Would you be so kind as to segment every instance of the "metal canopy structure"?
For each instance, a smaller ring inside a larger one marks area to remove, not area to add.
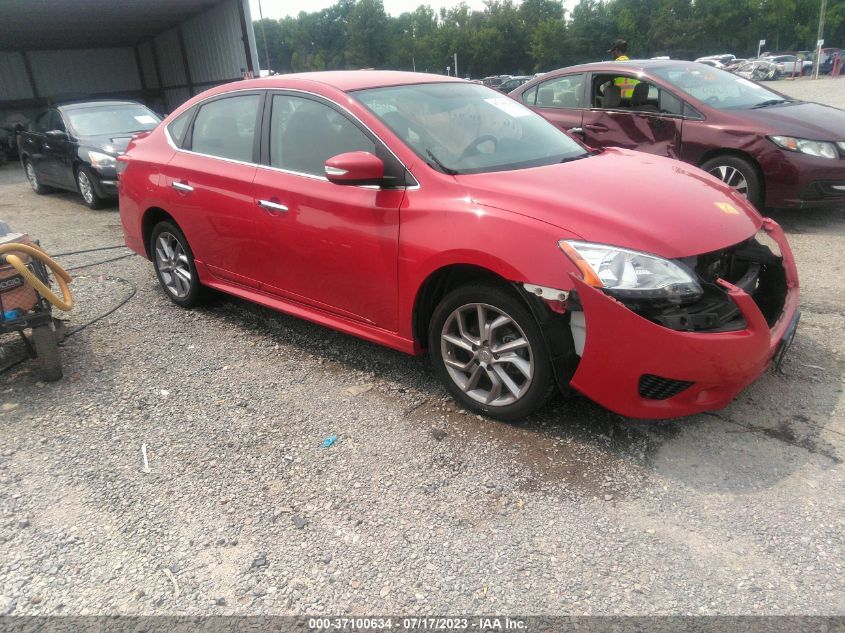
[[[0,4],[0,50],[27,50],[118,47],[137,44],[147,37],[155,36],[220,3],[220,0],[164,0],[157,2],[146,0],[121,0],[117,2],[102,0],[6,0]]]
[[[47,103],[68,99],[121,97],[139,99],[162,110],[171,110],[187,99],[211,86],[241,78],[246,73],[258,74],[258,60],[248,0],[44,0],[1,0],[0,6],[0,120],[2,125],[2,110],[30,111]]]

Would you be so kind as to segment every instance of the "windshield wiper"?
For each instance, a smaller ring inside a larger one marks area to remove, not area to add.
[[[440,170],[448,175],[457,175],[459,172],[446,166],[428,149],[425,149],[426,153]]]
[[[561,160],[558,162],[562,163],[565,163],[570,162],[581,159],[586,158],[592,154],[586,153],[585,154],[577,155],[569,157],[565,157]]]
[[[771,99],[755,104],[752,108],[754,109],[761,108],[784,103],[790,102],[792,100],[784,99]]]

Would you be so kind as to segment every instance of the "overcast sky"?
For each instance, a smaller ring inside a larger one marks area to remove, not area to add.
[[[321,10],[335,4],[336,0],[260,0],[260,4],[264,17],[279,18],[286,16],[296,16],[301,11],[313,12]],[[437,11],[440,7],[450,7],[459,4],[461,0],[382,0],[387,14],[397,16],[402,13],[412,11],[422,4],[428,4]],[[259,0],[249,0],[253,19],[259,19]],[[483,0],[464,0],[471,9],[484,9]]]

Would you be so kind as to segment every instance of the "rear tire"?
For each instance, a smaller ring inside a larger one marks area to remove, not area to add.
[[[61,379],[63,375],[59,350],[55,333],[49,325],[43,325],[32,329],[32,341],[37,357],[40,373],[43,380],[47,382],[53,382]]]
[[[51,192],[52,190],[48,187],[42,184],[41,183],[35,170],[34,166],[30,160],[26,159],[24,162],[24,168],[27,179],[33,191],[40,196]]]
[[[762,184],[757,169],[746,159],[728,154],[722,154],[708,160],[701,165],[702,169],[723,181],[749,200],[757,209],[762,211]]]
[[[93,210],[97,210],[103,208],[107,201],[96,193],[94,186],[94,177],[87,167],[81,166],[77,169],[76,179],[78,192],[87,206]]]
[[[192,308],[205,302],[209,291],[200,284],[192,252],[186,238],[177,225],[169,221],[162,221],[154,227],[150,240],[149,249],[159,282],[166,295],[176,304],[184,308]]]
[[[499,420],[519,420],[533,413],[545,404],[554,390],[554,379],[549,355],[537,321],[520,299],[503,289],[487,284],[473,284],[454,289],[437,305],[429,325],[429,351],[435,373],[453,397],[463,406]],[[478,327],[482,320],[486,327]]]

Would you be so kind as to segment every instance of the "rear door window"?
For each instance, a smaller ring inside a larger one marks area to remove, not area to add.
[[[191,140],[191,151],[207,155],[244,162],[254,162],[255,145],[259,106],[262,97],[257,94],[251,94],[219,98],[201,105],[194,122]]]
[[[584,74],[575,74],[553,79],[540,83],[537,88],[536,100],[532,105],[543,108],[582,108]]]

